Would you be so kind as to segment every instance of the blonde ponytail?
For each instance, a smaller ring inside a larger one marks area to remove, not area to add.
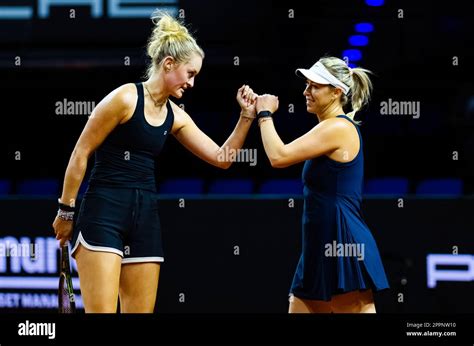
[[[368,75],[371,71],[361,68],[351,68],[352,79],[351,94],[351,99],[352,111],[346,114],[349,118],[354,119],[355,113],[362,109],[366,105],[367,105],[370,99],[373,87],[372,83]]]
[[[345,114],[355,122],[355,123],[360,124],[360,122],[354,120],[355,113],[359,111],[369,102],[372,90],[372,83],[369,77],[371,71],[361,68],[349,68],[345,62],[345,61],[336,57],[324,57],[319,60],[331,74],[345,84],[350,87],[350,91],[349,95],[341,94],[341,103],[344,108],[350,103],[352,109],[349,113]]]
[[[184,23],[172,17],[165,12],[157,10],[152,14],[152,19],[155,26],[151,35],[148,41],[147,49],[147,53],[151,60],[147,73],[149,78],[157,70],[165,57],[169,56],[173,57],[178,64],[188,61],[195,52],[204,59],[204,52],[198,45],[194,37],[189,32]]]

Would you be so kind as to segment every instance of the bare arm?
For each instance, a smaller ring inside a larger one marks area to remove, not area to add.
[[[225,160],[228,158],[221,154],[227,150],[236,150],[242,148],[246,137],[253,121],[250,117],[255,117],[255,101],[253,98],[253,91],[249,88],[244,86],[238,90],[237,99],[242,108],[241,115],[233,131],[221,147],[217,144],[203,132],[199,129],[190,116],[180,108],[173,104],[175,115],[175,126],[173,126],[173,134],[181,144],[194,154],[203,160],[217,167],[225,169],[229,168],[233,162]],[[245,100],[249,100],[248,104]]]
[[[278,168],[282,168],[313,158],[332,152],[339,149],[344,132],[347,128],[346,124],[337,119],[329,119],[320,123],[307,133],[288,144],[284,144],[276,131],[272,118],[262,118],[259,123],[263,145],[266,153],[273,167]],[[267,110],[273,113],[278,109],[278,97],[271,95],[262,95],[257,98],[256,105],[257,112]]]
[[[338,119],[329,119],[316,126],[307,133],[288,144],[284,144],[277,133],[272,120],[263,121],[260,126],[262,139],[265,151],[273,167],[278,168],[282,168],[290,166],[297,163],[329,153],[339,148],[339,139],[341,132],[343,126]]]
[[[231,134],[222,146],[217,145],[213,140],[200,130],[188,114],[183,114],[182,126],[174,135],[180,143],[195,155],[205,161],[217,167],[225,169],[229,168],[233,162],[222,160],[222,152],[228,149],[239,149],[242,147],[248,132],[252,123],[252,119],[246,118],[241,116],[234,129]]]

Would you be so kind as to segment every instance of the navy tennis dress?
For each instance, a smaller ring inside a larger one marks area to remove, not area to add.
[[[305,162],[302,175],[304,186],[304,208],[302,220],[302,252],[291,287],[290,293],[304,299],[330,301],[333,295],[356,290],[371,289],[375,291],[389,288],[389,286],[376,243],[368,227],[362,217],[361,211],[363,172],[364,163],[362,145],[362,139],[359,128],[351,119],[344,115],[337,116],[346,119],[357,127],[360,143],[360,148],[358,154],[352,161],[343,163],[335,161],[324,155]]]

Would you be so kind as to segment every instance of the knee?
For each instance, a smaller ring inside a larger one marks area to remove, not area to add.
[[[133,297],[122,294],[119,294],[119,298],[120,310],[121,313],[153,313],[154,311],[155,300],[149,299],[137,299],[137,297]]]
[[[85,313],[116,313],[117,311],[117,304],[108,303],[102,302],[88,302],[84,301],[84,305]]]

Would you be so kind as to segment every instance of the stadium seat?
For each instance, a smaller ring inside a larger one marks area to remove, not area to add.
[[[430,179],[424,180],[418,183],[416,190],[416,195],[441,195],[458,196],[463,194],[463,180],[454,178],[452,179]]]
[[[218,179],[210,183],[208,191],[209,194],[252,194],[254,185],[253,181],[249,179]]]
[[[59,181],[55,179],[29,179],[20,182],[17,186],[17,194],[28,195],[51,195],[58,196],[59,192]]]
[[[201,179],[196,179],[190,178],[188,179],[171,179],[163,181],[159,186],[159,194],[200,194],[204,193],[204,181]]]
[[[11,193],[11,188],[12,186],[11,181],[7,180],[0,180],[0,195],[7,195]]]
[[[363,194],[370,195],[395,195],[399,196],[409,194],[409,182],[407,178],[399,177],[388,177],[384,178],[367,179],[364,185]]]
[[[260,186],[259,193],[264,194],[295,194],[299,195],[303,193],[303,185],[301,179],[272,179],[263,182]]]

